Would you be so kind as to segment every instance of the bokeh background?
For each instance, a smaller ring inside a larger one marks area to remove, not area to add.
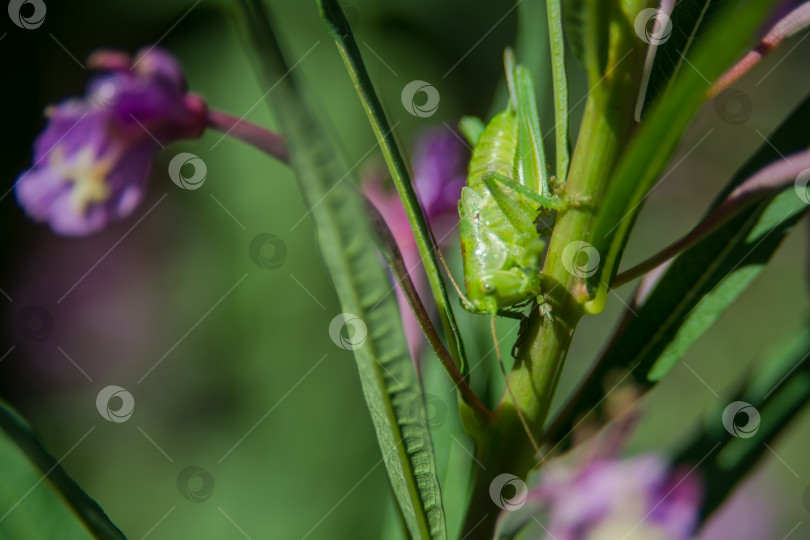
[[[0,394],[24,414],[65,468],[99,503],[130,538],[373,538],[390,526],[391,494],[350,351],[340,350],[328,337],[329,322],[341,311],[316,245],[312,227],[291,171],[243,144],[209,132],[198,141],[171,145],[155,162],[149,197],[134,217],[86,239],[60,238],[26,219],[10,193],[2,198],[0,286],[4,313],[0,367]],[[89,53],[103,46],[132,52],[157,41],[181,60],[193,91],[205,96],[210,106],[272,128],[274,124],[239,31],[229,2],[145,0],[132,4],[79,0],[68,3],[49,2],[45,24],[36,30],[22,30],[0,16],[3,124],[0,177],[4,193],[31,160],[31,143],[44,124],[43,107],[82,92],[89,75],[82,65]],[[344,3],[367,62],[406,150],[424,129],[454,126],[461,114],[487,115],[500,83],[502,48],[514,42],[517,22],[513,2],[353,1]],[[643,403],[645,414],[627,452],[670,450],[751,366],[768,360],[767,349],[807,322],[806,230],[802,225],[785,242],[770,265],[685,358],[692,371],[679,365]],[[797,37],[737,85],[752,101],[751,115],[742,124],[727,123],[710,102],[700,111],[672,164],[679,163],[652,193],[631,240],[624,263],[637,262],[690,228],[731,174],[810,89],[810,41]],[[344,149],[347,163],[354,163],[376,144],[338,54],[320,21],[314,0],[267,1],[291,63],[310,51],[295,70]],[[791,425],[732,503],[738,512],[729,519],[744,531],[728,538],[780,538],[792,530],[796,538],[810,536],[810,521],[801,497],[810,484],[810,463],[806,460],[810,421],[805,413]],[[604,343],[632,292],[629,286],[619,290],[603,314],[583,320],[561,381],[557,403],[575,384]],[[426,378],[435,393],[431,406],[438,439],[454,436],[470,447],[458,430],[455,402],[428,356]],[[167,162],[179,151],[193,152],[205,161],[208,173],[202,189],[182,191],[167,178]],[[438,113],[419,119],[404,111],[398,94],[414,78],[431,82],[441,92]],[[98,391],[112,384],[126,388],[135,397],[134,415],[124,423],[107,422],[95,410]],[[280,237],[288,250],[282,266],[264,269],[248,251],[251,239],[266,232]],[[492,344],[476,317],[458,310],[473,355],[483,356]],[[542,116],[551,119],[549,86],[543,63],[533,62]],[[570,59],[572,106],[587,90],[577,64]],[[457,449],[438,453],[441,469],[449,461],[468,459]],[[451,529],[458,526],[461,502],[449,502]],[[191,465],[204,469],[181,489],[184,469]],[[491,371],[496,395],[500,384],[489,357],[477,378]],[[373,150],[360,170],[380,159]],[[766,536],[750,536],[757,526],[765,527]],[[499,329],[504,335],[513,329],[507,321]],[[572,117],[581,115],[583,102],[577,103]]]

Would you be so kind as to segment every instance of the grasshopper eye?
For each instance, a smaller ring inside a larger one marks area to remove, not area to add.
[[[481,288],[484,294],[491,295],[496,293],[497,288],[492,282],[488,280],[481,281]]]

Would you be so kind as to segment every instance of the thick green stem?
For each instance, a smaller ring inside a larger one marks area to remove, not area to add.
[[[512,402],[507,392],[504,396],[491,425],[479,432],[476,458],[480,464],[465,526],[466,539],[491,538],[500,508],[491,499],[489,489],[493,478],[505,473],[524,478],[538,462],[514,407],[519,407],[531,428],[535,438],[540,438],[575,328],[585,311],[585,305],[590,298],[581,272],[571,271],[573,261],[564,259],[567,247],[573,242],[590,242],[596,208],[619,156],[633,129],[633,107],[645,51],[626,21],[619,21],[611,29],[611,46],[604,78],[592,84],[566,187],[566,195],[573,200],[587,200],[580,206],[572,206],[558,215],[543,272],[546,282],[546,300],[551,308],[551,317],[545,317],[539,308],[531,314],[515,366],[508,380],[517,403]]]

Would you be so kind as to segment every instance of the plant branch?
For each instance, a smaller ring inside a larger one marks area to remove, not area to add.
[[[492,417],[492,413],[480,400],[474,392],[454,362],[452,357],[442,341],[426,310],[413,283],[397,243],[385,220],[371,201],[366,198],[366,211],[373,225],[383,249],[381,249],[388,263],[389,267],[396,277],[396,282],[404,294],[412,311],[428,341],[433,348],[438,358],[466,402],[474,411],[483,425],[488,424]]]
[[[708,97],[713,97],[725,90],[755,66],[767,54],[775,49],[786,39],[795,35],[810,26],[810,3],[804,3],[792,11],[782,19],[778,21],[754,49],[747,54],[735,65],[720,77],[711,87],[708,92]]]
[[[570,206],[558,213],[543,269],[545,300],[551,308],[550,318],[540,309],[533,310],[521,338],[523,342],[509,380],[514,399],[507,393],[503,395],[492,424],[477,440],[476,459],[487,468],[478,471],[464,530],[469,540],[491,538],[497,513],[489,493],[490,484],[497,475],[507,473],[524,478],[537,463],[537,456],[524,435],[518,408],[527,421],[535,440],[540,437],[576,326],[585,312],[589,297],[584,278],[568,271],[562,254],[572,242],[591,241],[596,215],[592,206]],[[611,173],[633,130],[633,112],[645,50],[638,46],[634,30],[623,19],[615,5],[610,17],[600,22],[607,27],[612,21],[609,49],[604,70],[591,75],[591,86],[565,189],[566,196],[571,199],[586,197],[600,202]]]
[[[617,275],[611,285],[612,289],[618,287],[654,269],[705,238],[746,208],[768,196],[781,191],[793,183],[798,189],[799,177],[803,172],[807,171],[804,188],[806,189],[806,181],[810,179],[810,152],[799,152],[764,168],[738,186],[715,210],[710,213],[686,235],[643,262]]]
[[[425,216],[417,194],[413,187],[410,175],[393,133],[394,126],[390,126],[370,78],[364,66],[361,54],[348,22],[337,0],[319,0],[322,16],[330,33],[333,37],[377,139],[414,235],[415,240],[442,323],[445,337],[449,344],[449,349],[461,371],[466,374],[468,367],[462,340],[438,264],[436,253],[436,241]]]
[[[285,139],[280,135],[254,124],[219,111],[209,110],[207,114],[208,127],[249,144],[275,158],[286,165],[290,165],[289,154]]]

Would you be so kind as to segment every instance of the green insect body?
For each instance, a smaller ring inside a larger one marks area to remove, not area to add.
[[[532,82],[528,72],[521,66],[515,66],[508,50],[505,59],[510,98],[509,108],[494,117],[482,131],[468,118],[461,126],[474,145],[467,181],[459,202],[460,230],[467,300],[463,306],[470,311],[495,315],[501,310],[542,296],[540,262],[545,245],[538,231],[537,221],[543,214],[565,206],[564,201],[552,193],[548,182]]]

